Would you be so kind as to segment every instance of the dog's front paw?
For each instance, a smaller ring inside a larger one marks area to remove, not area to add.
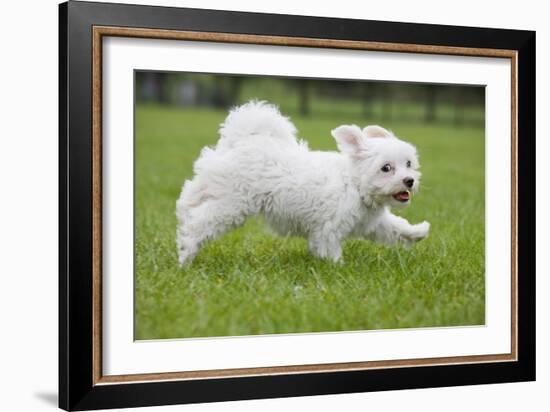
[[[430,228],[430,223],[426,221],[423,222],[415,225],[414,224],[410,237],[411,242],[417,242],[428,237]]]
[[[412,238],[414,241],[418,241],[426,238],[429,234],[430,227],[430,223],[426,221],[425,221],[421,223],[413,226],[414,229]]]
[[[430,228],[430,223],[426,221],[412,226],[411,229],[404,238],[404,242],[406,246],[411,246],[415,243],[419,241],[428,237]]]

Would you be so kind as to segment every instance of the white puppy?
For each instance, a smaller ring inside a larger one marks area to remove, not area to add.
[[[411,195],[418,190],[420,173],[416,150],[411,144],[401,141],[390,132],[378,126],[369,126],[362,130],[354,125],[343,125],[331,131],[340,152],[313,151],[308,149],[307,143],[297,140],[295,126],[273,106],[264,102],[252,101],[231,111],[220,129],[220,138],[215,148],[205,147],[194,165],[195,178],[185,181],[176,209],[178,222],[177,237],[180,264],[190,263],[205,241],[215,238],[229,229],[242,224],[248,216],[262,214],[270,226],[279,234],[302,236],[308,239],[309,249],[316,256],[340,262],[342,256],[341,241],[349,237],[365,238],[388,244],[402,243],[408,245],[428,236],[429,222],[413,225],[390,212],[390,207],[402,207],[409,204]]]

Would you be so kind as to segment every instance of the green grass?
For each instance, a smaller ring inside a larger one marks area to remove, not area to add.
[[[192,176],[192,165],[202,147],[217,142],[217,129],[227,113],[215,111],[138,106],[136,110],[135,242],[136,270],[135,313],[136,339],[149,339],[402,328],[484,324],[485,319],[484,236],[484,133],[482,128],[455,129],[451,126],[390,123],[383,125],[417,146],[421,158],[423,177],[421,189],[409,208],[399,213],[414,223],[427,219],[432,224],[430,237],[408,250],[400,247],[386,247],[362,240],[349,240],[344,243],[344,265],[335,264],[312,257],[308,252],[305,239],[273,237],[265,228],[260,218],[251,219],[242,227],[226,234],[203,248],[191,266],[184,269],[178,267],[175,240],[175,203],[184,180]],[[363,125],[369,122],[359,117],[336,115],[329,117],[293,118],[301,135],[314,149],[335,150],[335,145],[329,131],[339,124],[353,122]]]

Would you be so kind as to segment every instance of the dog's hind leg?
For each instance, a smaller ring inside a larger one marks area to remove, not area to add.
[[[204,201],[199,204],[191,206],[186,205],[185,199],[178,201],[178,217],[177,240],[180,266],[191,262],[201,247],[206,241],[214,239],[233,227],[241,225],[245,220],[248,215],[246,208],[242,205],[234,202],[206,197]]]

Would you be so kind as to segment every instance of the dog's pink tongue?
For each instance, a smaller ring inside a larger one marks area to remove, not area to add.
[[[400,200],[404,200],[404,201],[409,199],[409,195],[408,192],[402,192],[398,194],[398,196]]]

